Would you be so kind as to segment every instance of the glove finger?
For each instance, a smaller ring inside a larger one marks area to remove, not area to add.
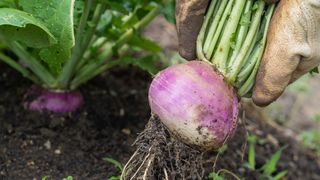
[[[192,60],[196,59],[196,44],[197,36],[200,30],[209,1],[210,0],[177,0],[176,9],[177,31],[178,35],[179,47],[179,52],[181,56],[188,60]]]
[[[288,2],[291,0],[282,0],[273,16],[268,33],[268,41],[257,76],[255,85],[253,91],[253,96],[252,96],[254,103],[260,106],[264,106],[269,104],[278,98],[292,79],[292,75],[296,70],[300,62],[301,58],[310,56],[310,49],[305,38],[305,31],[298,21],[302,15],[296,3]]]

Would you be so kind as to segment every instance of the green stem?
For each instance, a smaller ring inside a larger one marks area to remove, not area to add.
[[[251,46],[249,53],[247,55],[243,64],[243,66],[238,74],[237,81],[236,79],[236,84],[240,85],[241,86],[248,77],[252,72],[257,61],[259,61],[262,56],[263,50],[264,52],[265,45],[267,28],[268,16],[265,18],[263,18],[263,21],[261,26],[259,32],[256,33],[255,37],[253,42],[257,42],[256,43],[252,43],[252,48]],[[235,86],[238,87],[240,87],[239,86]],[[260,41],[258,40],[261,39]]]
[[[76,46],[79,47],[77,46],[81,45],[83,34],[85,30],[87,23],[90,12],[92,5],[92,1],[90,0],[86,0],[85,3],[83,13],[81,16],[79,26],[77,30],[76,38],[76,42],[78,42]]]
[[[97,57],[92,57],[93,52],[94,53],[98,53],[97,51],[99,50],[108,43],[109,39],[108,39],[104,37],[100,37],[102,38],[98,38],[94,39],[93,37],[93,42],[91,48],[87,50],[84,54],[84,58],[82,58],[78,64],[76,69],[77,71],[83,67],[83,65],[85,65],[89,59],[94,59]],[[140,8],[136,7],[133,13],[132,13],[126,17],[123,23],[124,24],[125,24],[132,20],[132,18],[136,17],[137,9],[139,9]],[[85,51],[86,48],[82,50]],[[90,42],[86,43],[89,44],[89,43]],[[110,16],[112,16],[111,14]]]
[[[24,67],[8,56],[7,56],[1,52],[0,53],[0,60],[1,60],[6,63],[13,68],[19,72],[25,77],[29,79],[35,83],[36,84],[41,84],[41,81],[40,83],[39,79],[32,75],[32,73]]]
[[[241,87],[238,91],[239,96],[243,96],[249,92],[253,85],[256,77],[257,72],[259,68],[260,64],[263,54],[267,39],[267,34],[268,30],[272,15],[274,11],[275,7],[275,5],[274,4],[269,6],[267,11],[266,14],[266,18],[264,22],[265,22],[263,27],[263,38],[261,41],[261,46],[257,47],[259,48],[259,53],[256,61],[257,61],[255,66],[252,72],[249,77],[246,81]]]
[[[13,52],[19,57],[20,57],[21,61],[28,66],[33,73],[41,80],[43,84],[42,85],[49,88],[53,88],[55,81],[55,79],[49,71],[36,59],[23,48],[19,43],[15,42],[8,42],[6,43]]]
[[[255,65],[254,68],[246,82],[242,84],[242,85],[238,90],[238,94],[239,96],[243,96],[247,94],[253,86],[255,77],[260,63],[256,62],[255,61]],[[257,61],[259,61],[259,59],[257,58],[254,59]]]
[[[85,34],[82,42],[81,49],[81,56],[79,57],[83,57],[82,56],[86,50],[89,46],[93,38],[94,34],[96,30],[96,28],[103,13],[105,9],[105,5],[98,4],[93,16],[92,21],[89,23],[93,25],[91,26],[89,26],[89,28]]]
[[[231,44],[230,42],[232,35],[236,32],[242,12],[246,2],[246,0],[237,0],[235,3],[231,13],[225,26],[225,30],[221,35],[221,39],[217,48],[217,52],[214,55],[214,64],[218,67],[220,71],[224,74],[226,73],[227,62],[230,48]]]
[[[233,85],[238,88],[242,85],[240,82],[239,76],[242,72],[245,68],[247,73],[248,72],[251,73],[257,59],[254,58],[257,56],[254,56],[259,54],[259,46],[260,41],[258,44],[257,41],[257,40],[262,37],[259,36],[259,32],[256,32],[253,39],[252,44],[251,44],[247,54],[246,54],[242,63],[242,66],[240,71],[239,72]],[[233,68],[234,68],[233,66],[235,63],[231,64],[230,63],[228,70],[230,71],[227,73],[227,77],[231,77],[230,73]],[[232,60],[235,62],[236,59]]]
[[[262,42],[259,42],[253,49],[252,53],[247,57],[248,61],[243,67],[239,73],[236,82],[236,84],[240,84],[239,85],[243,84],[243,83],[251,73],[257,61],[259,61],[260,55],[263,51],[263,47],[264,49]],[[238,87],[240,86],[235,86]]]
[[[85,69],[88,71],[83,71],[83,73],[79,75],[75,78],[74,79],[71,83],[71,89],[75,89],[79,87],[82,84],[93,78],[103,72],[107,69],[118,64],[111,62],[107,62],[109,63],[103,64],[104,65],[97,67],[93,67],[97,69],[93,69],[91,68]],[[112,55],[112,51],[107,51],[109,52],[108,56],[106,56],[107,59],[111,57]]]
[[[243,14],[240,21],[240,25],[239,29],[237,33],[236,44],[233,51],[229,63],[228,61],[229,65],[228,67],[234,63],[233,60],[235,60],[235,59],[239,52],[247,35],[250,23],[251,17],[251,10],[253,2],[253,0],[248,0],[246,4],[246,6]],[[243,23],[245,24],[241,24],[241,22]]]
[[[103,37],[97,38],[95,35],[92,39],[93,42],[91,46],[90,44],[90,48],[87,48],[87,49],[84,53],[82,58],[80,60],[78,64],[77,62],[76,71],[77,71],[83,67],[83,65],[87,63],[90,59],[94,59],[95,58],[91,56],[94,54],[94,55],[98,53],[98,49],[102,46],[102,43],[106,43],[103,41],[107,41],[107,38]]]
[[[258,8],[254,14],[254,15],[251,26],[250,26],[248,34],[246,38],[240,51],[235,60],[233,60],[234,64],[230,65],[233,67],[230,69],[230,73],[228,73],[227,77],[228,81],[232,84],[234,83],[240,70],[242,66],[246,56],[246,55],[251,52],[247,52],[251,49],[250,48],[252,45],[255,35],[257,32],[259,27],[265,4],[265,2],[261,0],[256,2],[258,3]]]
[[[223,10],[224,10],[224,12],[221,18],[221,19],[218,20],[219,16],[218,15],[217,21],[219,22],[218,25],[218,26],[214,34],[213,33],[213,37],[207,37],[205,38],[210,40],[210,42],[208,47],[210,48],[208,50],[204,49],[204,53],[207,58],[208,59],[212,61],[210,62],[213,62],[211,58],[213,53],[216,48],[217,42],[220,36],[221,32],[223,29],[228,16],[231,12],[232,7],[233,3],[234,0],[228,0],[230,1],[223,0],[221,5],[219,8]],[[227,7],[223,6],[225,2],[228,2]],[[210,29],[211,27],[215,28],[215,26],[211,26]],[[209,39],[213,39],[211,40]],[[214,20],[215,22],[215,19]]]
[[[84,82],[89,80],[105,71],[110,68],[115,66],[118,65],[122,64],[123,62],[119,60],[114,60],[116,61],[111,61],[105,64],[104,64],[94,71],[84,78],[82,79],[78,78],[80,79],[73,81],[73,84],[72,89],[75,89]],[[124,54],[128,49],[128,47],[124,45],[119,51],[121,51],[120,54]],[[111,52],[110,55],[112,55]]]
[[[210,24],[210,28],[208,29],[206,41],[202,45],[201,43],[201,47],[203,45],[203,50],[205,52],[207,52],[209,48],[214,34],[217,28],[219,21],[220,20],[223,13],[223,11],[227,3],[227,1],[220,1],[216,0],[211,2],[207,13],[205,17],[204,23],[202,27],[203,29],[203,37],[204,37],[211,19],[214,21]],[[218,12],[215,12],[216,11]]]
[[[95,42],[97,38],[94,34],[96,30],[96,28],[101,17],[101,16],[105,10],[105,5],[98,5],[94,13],[92,21],[89,23],[94,25],[92,27],[91,25],[85,34],[81,49],[81,55],[80,55],[78,63],[76,64],[75,71],[78,71],[90,58],[91,60],[92,50],[87,48],[92,46],[91,45]]]
[[[82,16],[81,17],[79,26],[77,31],[76,38],[76,43],[74,48],[73,48],[71,57],[69,61],[67,61],[62,70],[61,74],[58,79],[58,86],[60,86],[60,88],[67,88],[69,82],[74,72],[74,68],[76,65],[79,59],[80,56],[81,58],[81,47],[83,35],[87,22],[90,12],[93,0],[86,0]]]
[[[97,58],[97,60],[93,61],[92,61],[79,70],[75,77],[72,81],[70,85],[72,90],[76,88],[83,83],[91,79],[100,73],[94,73],[100,68],[112,55],[113,49],[118,48],[125,44],[132,36],[135,31],[140,29],[146,26],[154,17],[158,15],[159,10],[159,6],[155,6],[147,15],[138,22],[130,29],[125,32],[112,46],[112,48],[106,50],[101,53]]]
[[[214,14],[214,10],[218,8],[216,8],[216,3],[219,1],[213,1],[210,5],[207,13],[205,17],[204,22],[199,33],[198,38],[197,36],[197,41],[196,46],[197,44],[197,51],[196,49],[198,59],[200,59],[209,62],[209,60],[207,60],[203,52],[204,50],[203,45],[205,44],[204,41],[205,36],[207,28],[209,24],[209,22],[211,18]],[[210,30],[208,36],[210,36],[210,34],[214,33],[215,29],[213,25],[208,29]],[[207,41],[205,42],[209,42],[207,37]],[[214,32],[211,32],[212,31]]]

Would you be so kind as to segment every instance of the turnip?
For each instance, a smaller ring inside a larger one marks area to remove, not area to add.
[[[226,83],[223,76],[217,72],[207,63],[199,61],[191,61],[184,64],[179,64],[168,68],[160,72],[154,79],[149,90],[149,102],[152,110],[171,131],[183,141],[189,144],[208,149],[217,148],[221,147],[225,139],[234,133],[238,114],[238,98],[233,87]]]
[[[56,91],[44,89],[40,87],[34,86],[27,92],[26,97],[28,98],[27,99],[25,103],[25,107],[28,109],[39,111],[45,110],[57,113],[66,113],[75,111],[77,109],[83,105],[84,101],[82,94],[78,91]]]
[[[262,0],[216,0],[211,2],[206,14],[197,42],[197,53],[198,61],[191,61],[170,67],[158,73],[151,84],[149,91],[149,102],[153,116],[143,133],[139,136],[136,142],[138,149],[126,166],[122,175],[122,179],[148,179],[152,178],[163,179],[202,179],[204,175],[202,169],[201,152],[205,151],[216,150],[224,144],[234,135],[237,124],[240,98],[244,96],[249,96],[264,51],[269,23],[276,5],[268,5]]]

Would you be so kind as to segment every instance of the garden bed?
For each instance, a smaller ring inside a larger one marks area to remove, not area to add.
[[[142,131],[150,115],[147,99],[147,90],[151,79],[150,75],[134,67],[123,67],[105,73],[82,87],[81,91],[85,94],[85,105],[75,113],[63,115],[52,114],[47,112],[33,112],[25,110],[23,106],[24,96],[31,83],[4,64],[0,62],[0,179],[40,179],[45,176],[49,179],[60,179],[71,175],[75,179],[104,179],[121,174],[116,167],[102,158],[109,157],[119,161],[124,164],[135,150],[131,145],[135,139],[138,133]],[[247,150],[242,148],[246,141],[246,133],[255,134],[262,139],[267,139],[266,143],[256,146],[256,167],[260,167],[281,147],[287,145],[277,166],[278,171],[288,170],[287,179],[320,179],[320,169],[319,160],[310,152],[304,149],[292,138],[286,136],[281,132],[262,121],[258,118],[246,118],[245,125],[240,125],[236,137],[229,144],[226,152],[217,159],[216,170],[223,168],[247,179],[257,179],[260,175],[259,171],[250,171],[242,166],[247,160],[246,154]],[[207,170],[208,174],[215,159],[213,155],[208,161],[208,166]]]

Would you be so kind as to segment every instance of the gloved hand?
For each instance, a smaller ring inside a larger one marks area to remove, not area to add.
[[[320,0],[281,0],[273,16],[268,34],[267,45],[264,54],[257,76],[252,98],[255,104],[262,106],[267,105],[278,98],[282,93],[288,84],[294,81],[320,64]]]
[[[266,48],[257,77],[253,92],[253,102],[261,106],[267,105],[279,97],[282,93],[288,84],[294,81],[298,78],[318,65],[320,61],[320,0],[281,0],[273,17],[268,34],[267,44]],[[196,58],[196,39],[202,24],[204,14],[209,2],[208,0],[177,0],[176,14],[179,43],[179,51],[181,55],[188,60],[192,60]],[[273,3],[279,0],[265,0],[269,3]]]

